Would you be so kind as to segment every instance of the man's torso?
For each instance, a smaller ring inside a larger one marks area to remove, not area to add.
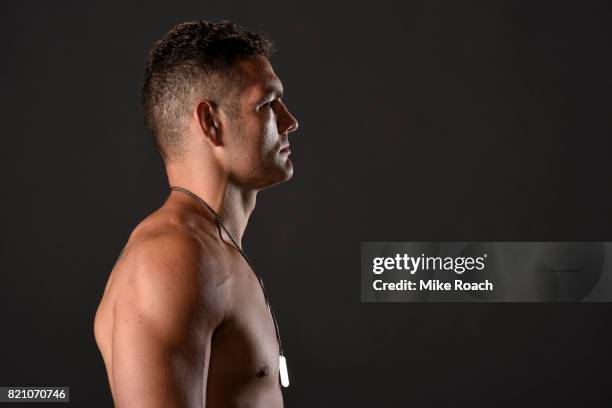
[[[283,407],[283,402],[279,382],[279,360],[278,345],[273,322],[260,285],[256,276],[237,250],[226,243],[214,239],[210,227],[208,235],[202,231],[195,231],[199,238],[206,242],[206,256],[221,258],[226,271],[222,271],[224,278],[219,288],[228,301],[229,309],[224,320],[213,332],[210,349],[210,357],[206,387],[206,408],[223,407]],[[96,315],[95,326],[96,339],[105,363],[113,394],[112,371],[112,346],[114,309],[122,296],[127,296],[129,284],[134,268],[134,260],[130,258],[129,253],[148,234],[159,231],[158,226],[166,222],[155,215],[146,220],[135,230],[111,273]],[[214,231],[218,239],[218,232]]]

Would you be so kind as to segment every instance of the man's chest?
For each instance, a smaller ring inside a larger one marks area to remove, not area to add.
[[[232,279],[227,290],[228,301],[229,306],[227,315],[223,322],[214,332],[211,343],[211,370],[218,370],[227,374],[250,376],[257,378],[275,378],[278,382],[279,348],[275,326],[261,286],[255,274],[251,271],[242,269],[241,273]]]

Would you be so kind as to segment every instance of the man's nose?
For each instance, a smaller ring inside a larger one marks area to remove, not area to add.
[[[298,129],[299,124],[295,117],[290,113],[288,109],[284,103],[282,103],[282,114],[280,115],[279,128],[279,133],[281,134],[290,133]]]

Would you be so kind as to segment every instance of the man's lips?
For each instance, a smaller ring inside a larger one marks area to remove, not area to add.
[[[284,146],[283,148],[281,148],[280,152],[288,152],[290,151],[289,147],[291,146],[289,145]]]

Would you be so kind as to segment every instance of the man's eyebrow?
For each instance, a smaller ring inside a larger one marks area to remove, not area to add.
[[[265,96],[268,96],[273,95],[278,98],[283,98],[284,94],[282,85],[278,85],[274,84],[275,85],[269,85],[264,88],[264,92]]]

